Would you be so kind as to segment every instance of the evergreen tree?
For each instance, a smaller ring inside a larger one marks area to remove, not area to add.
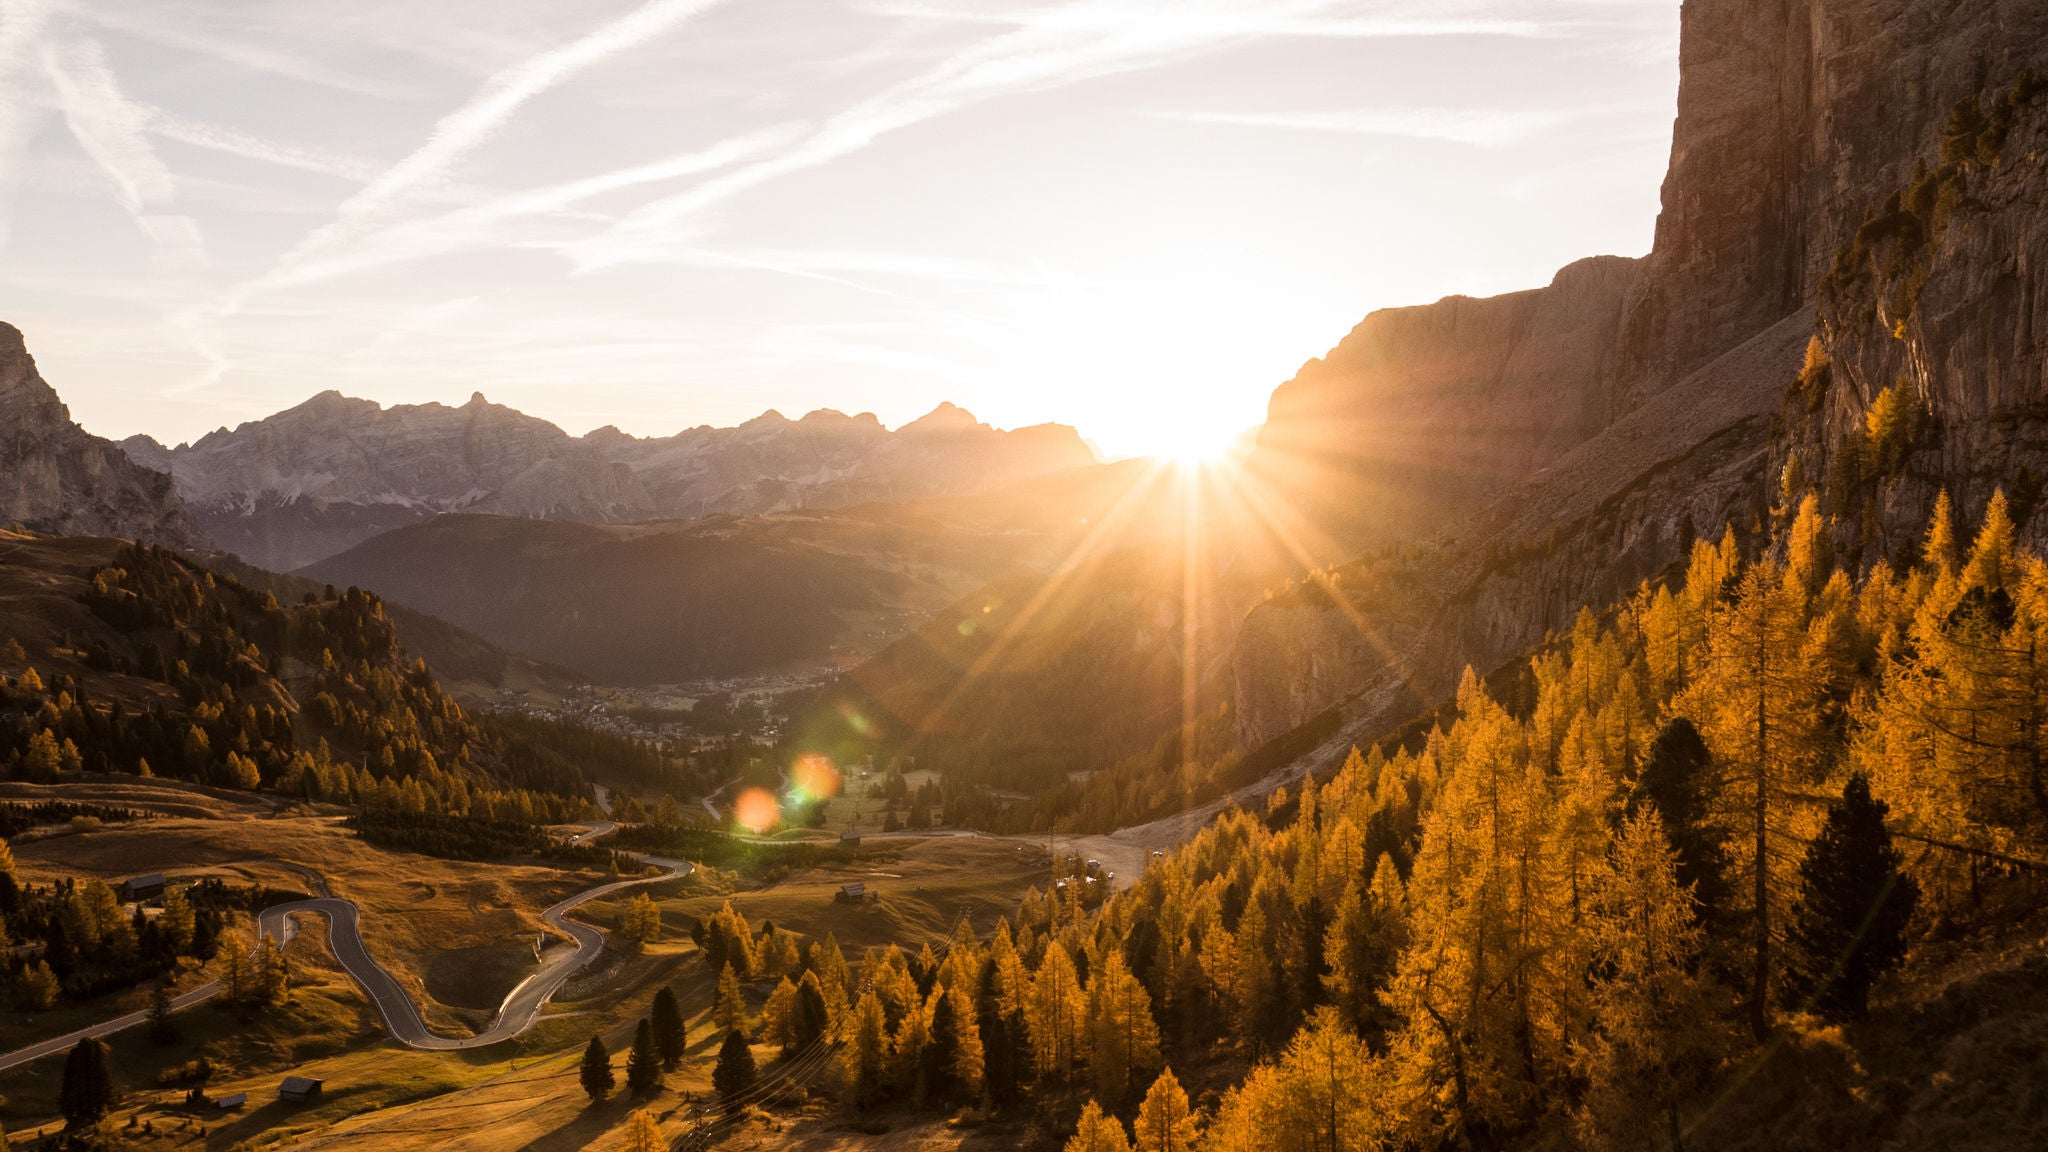
[[[583,1055],[579,1076],[580,1084],[593,1103],[602,1103],[615,1086],[616,1080],[609,1053],[600,1037],[593,1036]]]
[[[677,1068],[687,1049],[687,1031],[673,988],[665,984],[657,993],[652,1003],[651,1018],[655,1041],[664,1067],[669,1070]]]
[[[956,1067],[960,1052],[960,1021],[952,1001],[943,988],[936,988],[929,1001],[928,1014],[930,1021],[928,1039],[920,1055],[919,1080],[924,1086],[927,1099],[940,1102],[954,1101],[962,1096],[963,1088],[956,1078]]]
[[[1665,724],[1655,736],[1629,799],[1629,812],[1638,812],[1647,806],[1655,808],[1676,854],[1679,886],[1691,888],[1704,919],[1726,906],[1726,833],[1714,822],[1711,807],[1714,784],[1712,756],[1692,720],[1678,715]]]
[[[662,1083],[661,1062],[650,1019],[642,1018],[637,1025],[627,1063],[627,1083],[630,1093],[636,1097],[643,1097],[659,1089]]]
[[[983,997],[977,1004],[977,1021],[984,1048],[983,1081],[988,1102],[998,1109],[1007,1107],[1017,1101],[1019,1072],[1024,1062],[1020,1051],[1021,1037],[1017,1018],[1003,1011],[998,998],[992,990],[985,989]]]
[[[712,1084],[728,1111],[737,1110],[740,1096],[753,1086],[756,1076],[756,1067],[753,1055],[744,1035],[735,1029],[725,1035],[712,1075]]]
[[[179,1037],[179,1030],[173,1017],[173,1001],[168,980],[159,979],[152,988],[149,1013],[151,1036],[158,1043],[166,1044],[175,1042]]]
[[[825,992],[815,972],[807,971],[797,985],[798,1001],[797,1027],[795,1037],[799,1049],[807,1047],[825,1035],[831,1026],[831,1016]]]
[[[1800,961],[1800,988],[1811,996],[1816,1011],[1832,1020],[1858,1019],[1867,1013],[1869,990],[1876,979],[1903,959],[1906,929],[1918,900],[1917,882],[1900,871],[1903,858],[1886,828],[1887,804],[1872,797],[1866,778],[1860,772],[1849,779],[1838,802],[1831,804],[1823,828],[1810,844],[1800,866],[1801,898],[1790,936]]]
[[[106,1044],[90,1037],[80,1040],[71,1050],[64,1067],[59,1094],[59,1109],[71,1130],[92,1129],[114,1105],[114,1090]]]

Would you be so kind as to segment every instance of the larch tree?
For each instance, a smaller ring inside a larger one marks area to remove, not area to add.
[[[841,1078],[845,1089],[844,1097],[849,1106],[855,1109],[865,1108],[879,1099],[885,1086],[889,1048],[884,1011],[876,994],[871,990],[863,993],[851,1011],[851,1034],[841,1054]]]
[[[1335,1009],[1327,1005],[1315,1012],[1276,1062],[1261,1066],[1225,1099],[1203,1146],[1216,1152],[1364,1152],[1381,1148],[1382,1120],[1374,1104],[1380,1093],[1379,1065],[1362,1039],[1352,1032]]]
[[[1116,1104],[1128,1095],[1133,1079],[1160,1066],[1160,1039],[1149,996],[1142,984],[1128,971],[1119,950],[1110,950],[1089,981],[1087,1001],[1090,1061],[1098,1098]]]
[[[665,1152],[667,1145],[657,1122],[647,1109],[636,1109],[628,1117],[621,1146],[621,1152]]]
[[[721,972],[716,988],[713,1018],[719,1028],[725,1030],[743,1029],[747,1022],[747,1008],[734,966],[729,963]]]
[[[1063,1152],[1131,1152],[1131,1145],[1121,1121],[1106,1112],[1091,1099],[1083,1108],[1074,1135],[1065,1143]]]
[[[1747,1006],[1752,1030],[1759,1039],[1769,1033],[1775,958],[1773,948],[1788,898],[1784,844],[1793,833],[1787,793],[1811,777],[1819,747],[1818,681],[1808,643],[1803,598],[1771,563],[1760,561],[1743,574],[1730,602],[1712,615],[1706,666],[1688,690],[1684,711],[1695,716],[1723,771],[1719,807],[1726,824],[1744,841],[1751,959]]]
[[[1064,1084],[1070,1081],[1082,1058],[1083,1032],[1087,1003],[1072,962],[1064,946],[1056,940],[1049,943],[1032,982],[1026,1002],[1025,1017],[1033,1051],[1034,1065],[1040,1078]]]
[[[1193,1152],[1200,1135],[1199,1123],[1192,1110],[1185,1092],[1169,1067],[1156,1079],[1144,1098],[1134,1125],[1134,1152]]]
[[[1679,880],[1679,858],[1665,836],[1663,822],[1653,806],[1646,806],[1625,822],[1614,844],[1612,860],[1596,893],[1590,918],[1593,1026],[1576,1047],[1575,1062],[1586,1088],[1575,1121],[1583,1139],[1592,1147],[1616,1150],[1684,1146],[1679,1109],[1703,1084],[1725,1044],[1713,1022],[1718,1016],[1713,987],[1699,969],[1702,932],[1690,889]]]
[[[766,1001],[761,1016],[760,1031],[763,1038],[777,1044],[782,1059],[789,1059],[802,1045],[802,1009],[798,988],[786,976],[781,979]]]
[[[1541,768],[1529,766],[1514,721],[1484,690],[1469,669],[1459,693],[1460,720],[1442,743],[1446,782],[1424,826],[1423,841],[1407,886],[1410,939],[1389,992],[1390,1004],[1407,1022],[1396,1044],[1406,1053],[1400,1068],[1417,1094],[1448,1093],[1442,1108],[1454,1139],[1523,1120],[1562,1057],[1556,1023],[1544,1017],[1544,993],[1563,977],[1544,968],[1558,958],[1545,857],[1547,786]]]

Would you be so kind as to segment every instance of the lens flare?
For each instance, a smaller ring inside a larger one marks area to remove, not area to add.
[[[792,766],[790,776],[793,794],[808,800],[828,800],[838,795],[842,784],[841,772],[829,758],[821,754],[808,754],[798,758]]]
[[[739,825],[755,833],[764,832],[780,820],[780,806],[773,794],[759,787],[750,787],[740,794],[734,803],[734,818]]]
[[[850,728],[858,735],[866,737],[872,733],[872,726],[869,720],[861,713],[850,705],[842,703],[837,710]]]

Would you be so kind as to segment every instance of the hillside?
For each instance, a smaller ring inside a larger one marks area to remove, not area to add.
[[[1087,467],[1030,479],[984,495],[822,511],[614,525],[475,515],[448,515],[379,536],[301,571],[304,576],[340,587],[360,586],[468,629],[496,644],[607,683],[670,682],[844,663],[877,650],[983,583],[1028,575],[1051,567],[1082,538],[1088,522],[1133,483],[1133,465]]]
[[[892,432],[870,414],[851,416],[823,409],[791,421],[773,410],[734,428],[697,427],[666,437],[639,438],[606,427],[577,438],[545,421],[475,396],[459,408],[433,403],[390,407],[328,391],[288,410],[169,449],[142,435],[122,444],[136,460],[171,474],[205,529],[222,547],[261,567],[284,572],[328,558],[378,534],[444,513],[463,512],[605,524],[720,515],[755,515],[977,492],[1009,481],[1095,462],[1073,429],[1051,425],[1000,432],[949,403]]]
[[[163,550],[101,538],[8,535],[0,539],[0,673],[9,680],[0,712],[0,773],[41,782],[81,772],[149,773],[242,790],[264,788],[312,796],[349,796],[380,781],[424,780],[436,788],[520,789],[562,798],[572,809],[587,800],[586,771],[605,763],[630,773],[654,771],[652,755],[623,741],[596,741],[587,734],[468,712],[445,692],[426,664],[408,655],[380,601],[365,592],[306,593],[288,602]]]

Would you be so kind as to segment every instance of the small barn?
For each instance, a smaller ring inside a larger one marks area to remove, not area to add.
[[[282,1082],[279,1089],[279,1099],[291,1102],[309,1102],[319,1098],[324,1082],[320,1079],[294,1075],[286,1077]]]
[[[147,874],[130,878],[122,882],[120,889],[121,899],[126,902],[144,901],[161,896],[167,887],[167,878],[161,874]]]
[[[216,1109],[223,1111],[234,1111],[241,1110],[247,1103],[247,1092],[237,1092],[217,1098],[214,1102]]]

